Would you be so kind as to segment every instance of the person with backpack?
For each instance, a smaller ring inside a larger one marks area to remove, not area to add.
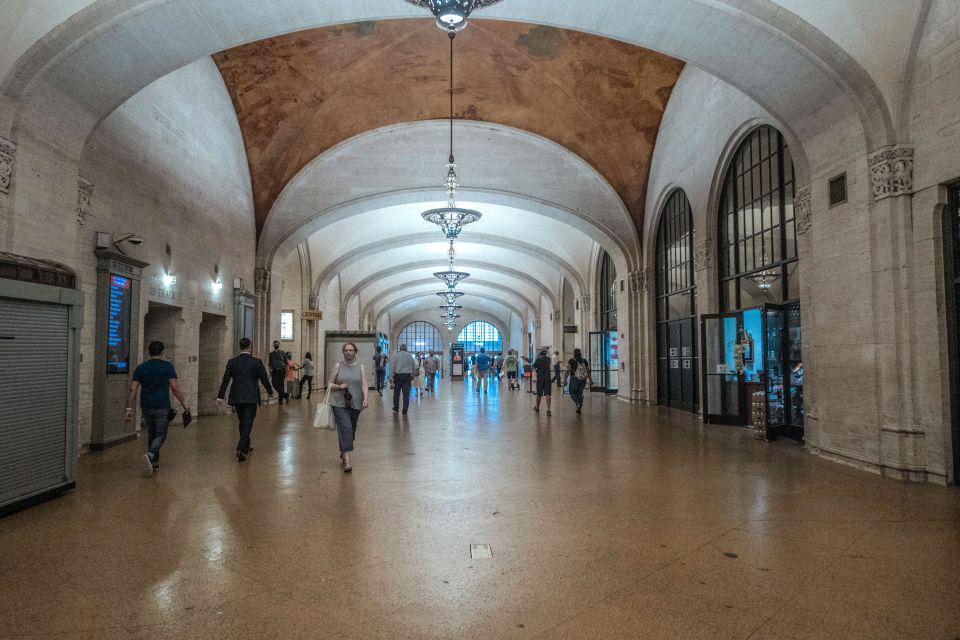
[[[570,395],[576,406],[576,413],[581,413],[581,409],[583,404],[583,393],[588,383],[592,386],[592,379],[589,362],[582,357],[582,353],[580,349],[574,349],[573,357],[568,361],[568,365],[566,377]]]
[[[513,349],[509,349],[506,357],[503,362],[503,367],[506,373],[508,384],[508,390],[519,389],[519,384],[517,379],[518,369],[518,358]]]

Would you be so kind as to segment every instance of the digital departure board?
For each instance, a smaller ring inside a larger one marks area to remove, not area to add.
[[[128,373],[130,357],[130,330],[132,281],[128,278],[111,274],[110,281],[107,338],[107,373]]]

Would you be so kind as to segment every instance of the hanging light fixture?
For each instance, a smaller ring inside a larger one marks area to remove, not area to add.
[[[467,20],[472,11],[492,5],[501,0],[407,0],[410,4],[427,9],[436,17],[436,23],[439,28],[450,33],[458,32],[467,26]]]
[[[763,269],[765,270],[747,276],[747,279],[753,282],[761,291],[770,291],[774,285],[781,276],[777,270],[773,269]],[[765,248],[762,247],[761,264],[766,265],[769,261],[769,257]]]
[[[462,309],[462,305],[442,305],[438,308],[447,312],[448,315],[453,314]]]
[[[466,294],[465,293],[456,291],[448,290],[449,291],[439,292],[436,295],[443,297],[447,305],[451,305],[455,304],[458,298]]]
[[[453,290],[460,282],[471,275],[468,273],[454,270],[454,261],[455,255],[454,242],[451,238],[448,252],[449,266],[447,271],[435,272],[433,275],[445,283],[449,290]]]
[[[449,152],[446,177],[444,183],[448,199],[447,206],[428,210],[421,214],[423,219],[440,227],[446,238],[453,240],[458,236],[464,226],[480,219],[483,215],[475,210],[456,207],[455,195],[459,180],[455,170],[456,166],[453,148],[453,48],[454,32],[449,32],[450,48],[449,124]],[[452,2],[448,4],[458,4]]]

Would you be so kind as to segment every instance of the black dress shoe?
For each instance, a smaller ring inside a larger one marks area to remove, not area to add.
[[[236,455],[238,462],[242,462],[246,460],[246,459],[245,455],[241,452],[239,450],[236,454]]]

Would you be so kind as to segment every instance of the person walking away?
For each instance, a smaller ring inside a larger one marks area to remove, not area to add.
[[[555,350],[552,358],[552,362],[554,374],[553,378],[550,382],[556,382],[557,387],[562,388],[563,386],[563,379],[561,373],[562,360],[559,351]]]
[[[570,395],[576,407],[576,413],[581,413],[583,402],[583,393],[589,382],[592,386],[592,378],[589,362],[582,357],[582,353],[580,349],[574,349],[573,357],[569,360],[566,374]]]
[[[485,347],[481,346],[480,350],[475,359],[477,369],[476,390],[479,394],[483,382],[487,382],[483,392],[485,393],[489,390],[489,374],[492,360],[490,356],[485,353]]]
[[[501,372],[503,365],[503,358],[502,354],[495,355],[493,366],[495,370],[495,381],[499,382],[501,378]]]
[[[252,450],[251,437],[253,425],[261,399],[258,383],[262,384],[269,398],[276,387],[272,385],[262,361],[251,354],[252,344],[250,339],[244,337],[239,340],[240,354],[228,362],[217,396],[217,406],[222,408],[228,384],[230,388],[228,404],[233,407],[238,417],[239,435],[236,451],[237,462],[243,462]]]
[[[411,389],[416,391],[418,399],[422,397],[423,382],[422,377],[422,358],[420,354],[415,355],[415,363],[411,385]]]
[[[314,365],[312,361],[312,354],[309,352],[305,353],[303,362],[300,368],[302,372],[298,392],[295,398],[300,399],[302,398],[304,386],[307,388],[307,399],[310,399],[312,392],[312,383],[314,376]]]
[[[178,385],[176,372],[172,364],[163,359],[165,344],[159,341],[153,341],[148,346],[149,359],[135,369],[129,389],[125,420],[129,422],[132,418],[132,408],[138,389],[142,389],[140,396],[142,419],[147,426],[148,436],[148,451],[143,455],[144,475],[152,476],[159,470],[160,458],[160,450],[167,436],[171,409],[169,394],[172,392],[181,405],[184,413],[190,410]]]
[[[548,349],[541,349],[538,358],[531,363],[536,377],[536,404],[533,411],[539,412],[542,397],[546,397],[547,415],[551,416],[551,405],[552,383],[551,375],[552,361],[548,354]],[[529,362],[529,358],[521,356],[525,361]]]
[[[273,350],[269,355],[269,364],[271,375],[271,383],[278,396],[278,402],[281,406],[286,396],[284,386],[287,373],[287,361],[286,354],[280,350],[280,341],[273,341]]]
[[[373,359],[375,366],[376,383],[375,383],[378,394],[382,397],[382,390],[385,384],[386,365],[388,361],[388,356],[382,353],[382,347],[377,346]]]
[[[286,386],[285,392],[288,404],[290,398],[294,397],[294,391],[299,387],[299,381],[297,377],[299,369],[302,367],[293,358],[293,354],[289,351],[285,353],[287,359]]]
[[[517,379],[518,365],[518,359],[513,349],[510,349],[503,363],[508,381],[508,389],[512,391],[515,387],[519,390],[519,383]]]
[[[423,372],[425,379],[425,391],[434,393],[436,378],[439,368],[439,360],[431,349],[428,354],[423,363]]]
[[[401,394],[403,399],[402,410],[403,415],[407,414],[409,403],[411,384],[416,363],[412,354],[408,353],[406,344],[400,344],[398,353],[393,364],[393,411],[396,412],[400,411],[400,402]]]
[[[364,366],[357,361],[357,346],[349,341],[342,348],[343,360],[334,365],[329,377],[332,391],[330,402],[337,428],[340,456],[344,472],[352,472],[351,454],[354,450],[354,444],[359,416],[362,410],[368,408],[368,385]]]

